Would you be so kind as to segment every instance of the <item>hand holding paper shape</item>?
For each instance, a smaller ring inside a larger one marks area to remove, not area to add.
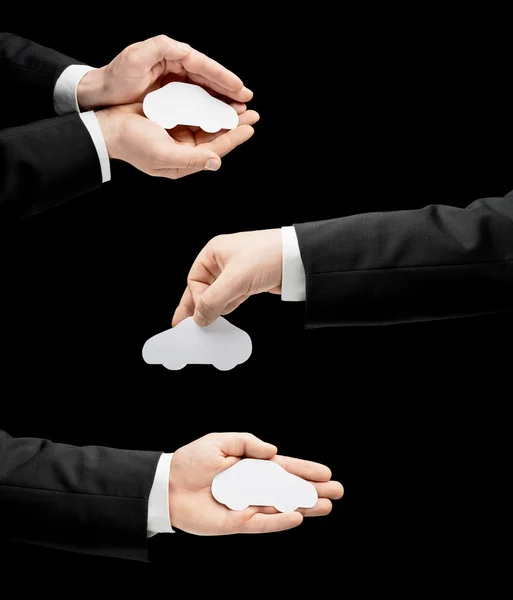
[[[143,102],[143,111],[146,117],[167,129],[172,129],[178,125],[195,126],[201,127],[206,133],[215,133],[222,129],[235,129],[239,123],[239,117],[234,108],[222,101],[212,96],[200,86],[177,82],[173,82],[146,95]]]
[[[252,343],[248,334],[221,317],[208,327],[199,327],[190,316],[173,328],[169,329],[154,336],[147,341],[142,349],[143,359],[150,364],[161,364],[171,370],[180,370],[188,364],[212,364],[218,369],[223,371],[231,369],[244,362],[250,357],[252,350]]]
[[[288,472],[275,462],[269,460],[249,459],[244,459],[215,476],[212,483],[212,494],[217,501],[236,511],[244,510],[250,506],[272,506],[281,512],[289,512],[294,511],[298,508],[313,508],[317,502],[318,496],[316,488],[309,482]]]

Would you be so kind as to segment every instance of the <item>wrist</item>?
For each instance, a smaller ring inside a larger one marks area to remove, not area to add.
[[[180,522],[177,514],[179,511],[176,506],[177,502],[177,492],[174,487],[173,482],[173,463],[171,463],[169,472],[168,489],[168,498],[169,520],[172,526],[179,528],[177,521]]]
[[[117,111],[110,109],[105,109],[95,112],[107,149],[108,154],[110,159],[120,159],[121,157],[119,150],[122,146],[120,139],[122,128],[119,123],[121,116]]]
[[[77,99],[80,109],[84,111],[95,110],[104,106],[105,106],[104,98],[106,86],[105,83],[105,68],[91,70],[82,77],[77,88]]]

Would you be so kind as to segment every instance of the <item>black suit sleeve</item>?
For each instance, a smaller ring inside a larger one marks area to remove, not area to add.
[[[80,62],[55,51],[9,33],[0,33],[0,79],[1,83],[0,106],[0,120],[9,118],[9,128],[0,131],[0,218],[7,216],[28,216],[49,208],[73,197],[101,186],[101,170],[97,153],[89,133],[77,113],[51,118],[53,114],[53,93],[57,79],[66,67]],[[17,127],[11,126],[23,123]]]
[[[78,61],[56,51],[10,33],[0,32],[0,79],[1,83],[0,106],[4,114],[16,113],[24,116],[24,123],[54,116],[53,95],[55,85],[59,77],[66,68],[73,64],[83,64]]]
[[[419,210],[361,214],[338,219],[295,225],[306,276],[306,328],[352,325],[371,325],[440,319],[500,312],[513,309],[513,191],[502,198],[489,198],[475,201],[465,209],[442,205],[431,205]]]
[[[78,552],[147,561],[147,522],[148,500],[160,453],[123,450],[96,446],[78,447],[32,438],[13,438],[0,429],[0,538]]]
[[[102,182],[100,164],[96,149],[89,133],[78,114],[75,113],[0,131],[0,218],[6,216],[28,216],[49,208],[71,198],[100,186]]]

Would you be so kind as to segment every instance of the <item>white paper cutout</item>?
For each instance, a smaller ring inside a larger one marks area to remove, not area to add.
[[[209,326],[201,327],[196,324],[192,317],[188,317],[175,327],[160,333],[148,339],[143,348],[142,353],[145,362],[151,364],[161,364],[171,370],[178,370],[183,368],[188,364],[213,364],[218,370],[227,371],[244,362],[250,357],[252,350],[252,345],[250,337],[247,333],[220,317]]]
[[[232,129],[238,126],[239,120],[237,112],[228,104],[212,96],[200,86],[179,82],[172,82],[146,95],[143,102],[143,112],[150,119],[166,129],[172,129],[178,125],[199,126],[207,133],[215,133],[222,129]]]
[[[249,506],[272,506],[281,512],[289,512],[301,508],[312,508],[317,503],[318,497],[316,488],[309,482],[288,472],[275,462],[255,459],[243,459],[231,467],[215,476],[211,488],[212,494],[217,501],[236,511],[244,510]]]

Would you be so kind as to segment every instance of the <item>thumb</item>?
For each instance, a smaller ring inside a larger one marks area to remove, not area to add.
[[[195,323],[201,327],[209,325],[218,318],[229,304],[241,296],[240,286],[237,282],[237,280],[229,270],[225,269],[215,281],[211,285],[206,288],[200,296],[195,298],[195,308],[193,316]]]
[[[209,170],[218,170],[221,165],[221,159],[214,151],[204,148],[186,146],[175,144],[166,152],[166,156],[164,168],[171,168],[200,170],[204,169]]]
[[[247,433],[229,432],[231,433],[224,433],[214,434],[217,438],[217,445],[224,454],[229,457],[246,457],[271,460],[277,453],[277,448],[275,445],[265,442],[253,434]]]

